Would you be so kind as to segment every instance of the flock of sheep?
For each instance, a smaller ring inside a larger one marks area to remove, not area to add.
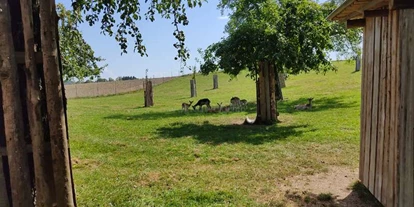
[[[201,111],[204,104],[207,108],[207,112],[212,113],[223,112],[227,112],[231,110],[239,110],[244,108],[247,107],[247,100],[245,99],[241,99],[237,97],[232,97],[230,100],[230,105],[226,106],[222,106],[222,101],[221,103],[217,103],[218,107],[211,107],[210,103],[212,102],[207,98],[200,99],[196,104],[192,105],[193,101],[189,101],[189,103],[182,103],[182,111],[186,113],[189,109],[191,105],[195,111],[197,106],[198,106],[200,111]]]

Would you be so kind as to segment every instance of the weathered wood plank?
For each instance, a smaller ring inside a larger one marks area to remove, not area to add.
[[[365,148],[366,118],[366,108],[367,86],[367,73],[366,66],[365,66],[367,61],[366,59],[367,55],[364,55],[362,59],[363,59],[363,66],[361,78],[362,79],[361,84],[361,96],[360,117],[360,154],[359,159],[360,157],[359,164],[359,180],[364,183],[364,175],[365,167],[364,169],[365,157]],[[367,54],[367,35],[363,35],[363,54]],[[363,31],[364,29],[364,34],[366,33],[366,29],[364,26]]]
[[[71,173],[70,158],[68,148],[68,140],[66,128],[66,123],[64,103],[62,91],[62,85],[58,57],[58,46],[56,41],[57,37],[57,19],[55,2],[51,0],[44,0],[39,2],[39,6],[41,27],[41,43],[43,55],[43,64],[45,83],[47,105],[47,110],[50,132],[50,138],[53,163],[54,180],[56,188],[56,194],[57,206],[74,206],[74,199]]]
[[[42,62],[42,54],[39,52],[35,53],[33,19],[33,15],[23,15],[22,20],[24,39],[25,51],[23,54],[23,58],[26,68],[25,72],[26,76],[27,96],[27,104],[28,118],[30,129],[30,134],[33,147],[29,150],[33,152],[34,172],[34,177],[36,192],[36,206],[52,206],[55,202],[55,188],[54,183],[50,181],[53,176],[52,165],[53,164],[46,148],[50,148],[50,143],[45,141],[45,136],[43,122],[43,115],[41,109],[44,102],[40,99],[41,95],[41,86],[40,75],[36,64]],[[33,4],[32,0],[20,0],[21,10],[22,14],[32,14],[33,12],[32,8]],[[20,57],[16,55],[17,62]]]
[[[366,114],[367,119],[366,120],[365,149],[365,157],[364,170],[365,168],[364,175],[363,184],[368,187],[369,186],[370,168],[370,162],[371,140],[371,117],[372,111],[369,109],[372,109],[373,79],[373,65],[374,45],[375,25],[374,18],[366,18],[366,26],[367,48],[365,69],[367,72],[367,89],[366,87],[367,95],[366,105],[367,109]]]
[[[389,172],[389,165],[390,143],[391,139],[390,132],[390,123],[391,117],[390,119],[391,109],[391,69],[392,71],[391,64],[391,42],[390,40],[392,32],[392,15],[389,15],[388,20],[387,54],[387,60],[386,58],[387,63],[386,80],[386,94],[385,111],[386,117],[385,115],[384,138],[384,148],[383,169],[383,173],[382,192],[381,201],[384,206],[387,206],[387,200],[390,189],[391,190],[388,186],[388,180],[390,179]]]
[[[376,195],[376,185],[375,181],[376,173],[377,146],[378,118],[378,108],[379,82],[380,66],[381,60],[380,62],[381,30],[381,18],[374,18],[375,23],[374,48],[373,53],[374,51],[373,64],[373,88],[372,101],[371,132],[371,141],[370,164],[370,169],[369,188],[372,193]]]
[[[386,49],[387,37],[387,18],[386,17],[382,18],[378,18],[381,20],[381,30],[380,51],[380,55],[378,60],[380,63],[379,95],[378,116],[378,130],[377,145],[376,174],[375,181],[376,185],[375,190],[375,194],[378,199],[381,200],[382,188],[382,182],[383,178],[382,174],[383,164],[383,153],[384,133],[385,111],[385,100],[386,78],[386,57],[387,53]]]
[[[2,100],[3,116],[5,127],[5,138],[8,151],[8,158],[10,177],[10,183],[12,190],[12,206],[33,206],[29,168],[29,164],[26,153],[24,151],[25,142],[23,130],[24,130],[24,126],[22,110],[22,102],[20,96],[20,90],[18,72],[15,56],[15,48],[12,35],[12,28],[10,12],[11,8],[8,0],[0,0],[0,70],[0,78],[2,94]]]
[[[400,112],[398,119],[399,123],[399,137],[400,139],[398,156],[399,166],[398,168],[400,177],[399,178],[399,196],[398,198],[400,206],[414,206],[414,161],[413,157],[414,153],[414,141],[413,143],[414,135],[414,65],[414,50],[413,46],[414,42],[414,28],[412,24],[414,20],[414,14],[413,10],[399,10],[400,14],[399,19],[400,23],[399,28],[399,38],[400,72],[401,90],[399,93],[401,97],[399,106]]]
[[[392,27],[391,32],[392,30],[391,55],[391,85],[390,83],[391,88],[390,117],[390,128],[389,159],[388,174],[389,178],[387,182],[388,182],[388,186],[389,191],[387,197],[387,205],[394,205],[395,201],[395,192],[396,188],[395,183],[396,176],[395,163],[395,154],[396,152],[395,147],[395,143],[398,137],[396,131],[397,122],[396,118],[397,114],[397,94],[396,96],[397,90],[397,84],[396,77],[398,68],[397,64],[398,64],[397,58],[398,42],[396,39],[398,38],[398,14],[394,10],[392,13]]]

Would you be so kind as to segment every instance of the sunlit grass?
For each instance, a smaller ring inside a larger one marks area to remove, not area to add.
[[[190,76],[178,78],[154,88],[154,107],[143,109],[143,92],[107,97],[68,100],[68,107],[70,142],[76,190],[79,206],[259,206],[280,203],[277,196],[278,188],[274,181],[287,176],[318,173],[333,165],[356,168],[358,164],[359,146],[360,73],[353,73],[353,64],[336,63],[339,69],[338,73],[330,72],[325,75],[312,73],[290,76],[283,91],[286,100],[278,103],[280,124],[272,126],[240,126],[247,114],[252,119],[255,114],[254,102],[250,104],[247,111],[213,114],[190,111],[187,115],[181,112],[181,103],[208,97],[214,106],[221,102],[228,105],[232,95],[255,102],[255,83],[250,79],[242,75],[232,81],[226,74],[219,74],[219,89],[213,90],[212,76],[197,76],[198,99],[190,99]],[[294,104],[305,103],[308,97],[314,97],[313,107],[311,111],[293,111]]]

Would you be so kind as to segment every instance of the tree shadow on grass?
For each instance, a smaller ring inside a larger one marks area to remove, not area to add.
[[[207,113],[206,111],[206,107],[205,107],[200,111],[198,109],[194,110],[192,108],[187,111],[189,112],[184,112],[181,110],[168,111],[158,112],[148,112],[140,114],[115,114],[104,117],[104,119],[109,119],[132,120],[155,120],[167,118],[190,117],[197,117],[202,116],[206,117],[220,115],[230,114],[239,112],[241,111],[218,112],[220,113]],[[247,114],[256,112],[256,105],[252,103],[249,103],[246,108],[245,108],[240,112],[244,112]]]
[[[303,110],[301,111],[308,112],[313,112],[342,108],[350,108],[355,107],[359,105],[357,101],[346,102],[344,101],[345,97],[341,96],[342,97],[335,97],[331,98],[323,97],[321,98],[315,97],[313,101],[312,102],[312,109],[308,110]],[[307,97],[305,98],[301,98],[297,100],[293,101],[286,101],[278,102],[278,110],[283,113],[292,113],[299,112],[299,110],[295,110],[293,106],[300,104],[307,104],[308,102]]]
[[[290,136],[299,137],[306,131],[313,131],[314,129],[307,128],[309,125],[303,125],[281,126],[276,125],[272,126],[250,126],[233,124],[235,125],[213,125],[207,121],[200,125],[189,123],[181,123],[179,122],[173,123],[168,126],[158,128],[156,132],[160,138],[172,139],[177,138],[193,137],[195,139],[199,142],[204,144],[219,145],[225,143],[231,144],[240,143],[246,143],[254,145],[258,145],[275,140],[279,140],[284,139]]]

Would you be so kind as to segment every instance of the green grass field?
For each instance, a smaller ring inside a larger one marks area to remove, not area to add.
[[[190,76],[178,78],[154,88],[154,107],[144,108],[143,92],[115,96],[68,100],[68,111],[71,153],[78,206],[267,206],[283,204],[283,197],[275,181],[292,175],[311,174],[325,171],[331,166],[358,167],[359,145],[360,77],[361,73],[353,73],[354,65],[338,62],[338,72],[330,72],[325,75],[312,73],[289,77],[283,90],[285,100],[278,103],[279,117],[280,123],[273,126],[247,126],[241,125],[246,115],[254,119],[255,109],[252,103],[247,111],[213,114],[194,112],[185,114],[181,112],[181,103],[196,99],[190,99],[189,82]],[[231,97],[236,96],[255,102],[255,83],[249,78],[241,75],[236,79],[229,81],[229,76],[219,73],[219,89],[212,90],[212,76],[197,76],[197,88],[198,98],[208,97],[216,107],[219,101],[228,105]],[[306,103],[308,97],[314,97],[314,108],[310,111],[294,111],[293,106],[299,103]]]

